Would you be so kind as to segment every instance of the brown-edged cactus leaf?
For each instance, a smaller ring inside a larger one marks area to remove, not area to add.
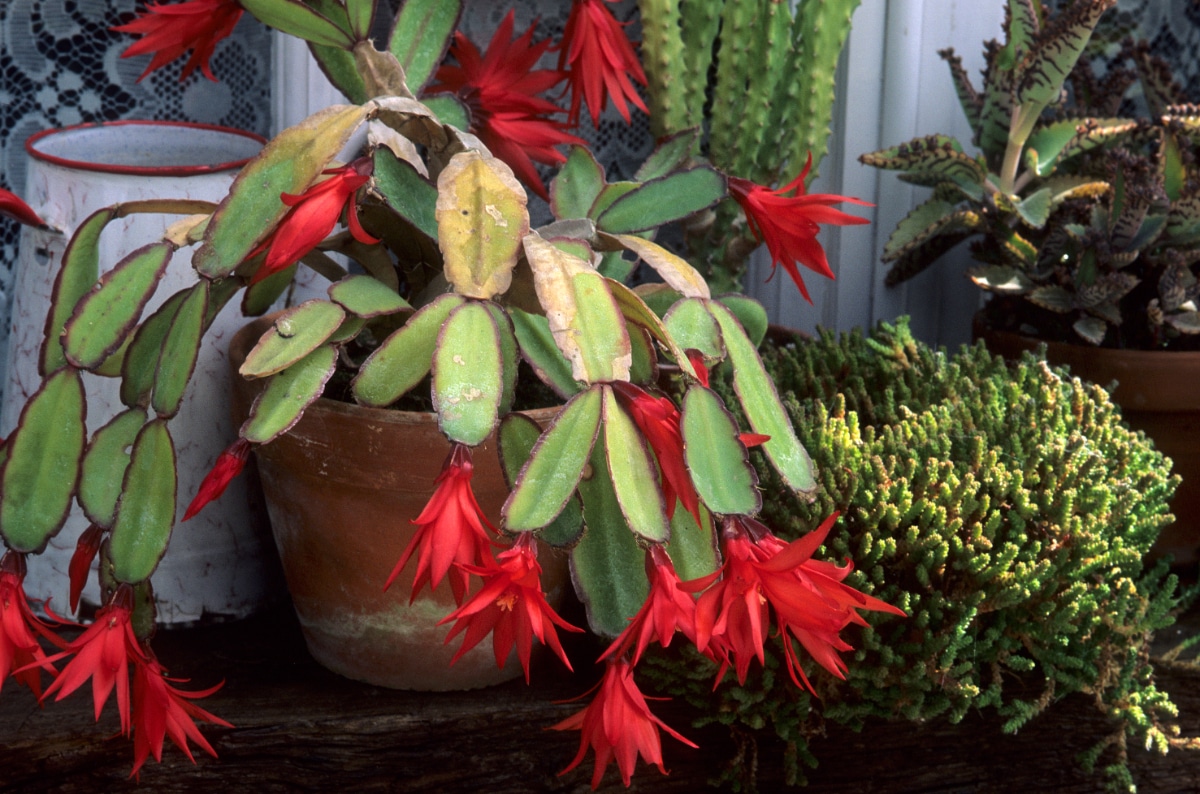
[[[328,380],[335,371],[337,352],[333,345],[322,345],[317,348],[270,379],[265,390],[257,397],[251,408],[250,415],[240,429],[241,437],[253,443],[262,444],[267,443],[286,432],[298,422],[309,405],[320,397]]]
[[[351,384],[354,399],[361,404],[376,407],[385,407],[393,403],[423,380],[430,370],[439,332],[449,314],[465,302],[462,297],[451,294],[443,294],[413,314],[403,326],[388,336],[378,348],[365,360]]]
[[[561,513],[579,484],[588,463],[600,429],[603,397],[601,387],[593,387],[575,396],[567,403],[551,425],[541,436],[534,447],[502,509],[505,528],[510,531],[526,531],[539,529],[548,525]]]
[[[67,363],[62,347],[61,335],[79,300],[90,291],[99,277],[99,255],[98,244],[100,236],[106,226],[116,215],[114,208],[106,208],[93,213],[76,229],[62,257],[62,263],[54,282],[50,310],[46,318],[44,341],[39,360],[39,375],[45,377]]]
[[[0,476],[0,532],[7,546],[17,552],[40,552],[50,538],[60,530],[66,518],[77,482],[86,438],[86,403],[80,372],[71,368],[61,368],[44,381],[40,389],[24,404],[17,426],[5,445],[6,458]]]
[[[686,297],[709,298],[710,294],[707,283],[695,268],[682,258],[653,242],[633,235],[601,233],[601,240],[612,246],[632,252],[659,274],[665,283]]]
[[[628,181],[622,181],[605,185],[597,196],[586,216],[594,221],[610,206],[617,200],[638,187],[639,183]]]
[[[496,319],[483,302],[469,301],[450,313],[440,332],[432,363],[432,387],[433,407],[438,416],[440,430],[452,441],[474,446],[482,443],[495,429],[504,389],[502,379],[504,362]]]
[[[347,49],[351,48],[354,43],[345,9],[334,9],[341,13],[326,17],[299,0],[239,0],[239,4],[259,21],[272,28],[312,43]]]
[[[709,362],[723,360],[725,353],[720,330],[706,306],[706,302],[699,299],[689,298],[677,302],[668,312],[663,321],[667,331],[681,348],[698,350]]]
[[[363,40],[369,37],[371,24],[375,9],[376,0],[345,0],[345,12],[349,22],[350,30],[356,39]]]
[[[721,329],[722,337],[732,368],[734,387],[752,429],[756,433],[770,436],[761,446],[787,486],[800,494],[809,494],[816,486],[812,462],[806,450],[797,438],[772,382],[756,352],[755,348],[731,312],[718,302],[709,302],[709,309]]]
[[[657,384],[659,370],[657,356],[653,340],[648,330],[638,324],[630,323],[627,327],[631,344],[630,382],[638,384],[647,385]]]
[[[529,459],[533,449],[543,431],[536,421],[523,413],[510,413],[502,419],[497,432],[498,451],[505,479],[509,489],[513,488],[525,464]],[[569,499],[559,516],[539,532],[538,538],[554,547],[570,548],[577,544],[582,536],[584,528],[581,505],[577,493]]]
[[[513,269],[521,250],[521,240],[529,231],[527,196],[510,168],[500,160],[472,150],[455,155],[439,176],[436,210],[439,247],[443,254],[446,277],[460,296],[489,299],[506,291],[511,283]]]
[[[175,314],[164,338],[156,369],[151,399],[151,407],[160,417],[169,418],[178,412],[198,358],[204,330],[208,301],[208,282],[202,280],[189,290]]]
[[[296,125],[283,131],[240,171],[227,196],[218,207],[206,229],[204,241],[193,256],[193,266],[207,278],[222,278],[232,272],[276,225],[288,209],[280,199],[281,193],[300,194],[318,178],[367,118],[367,107],[335,105],[318,112]]]
[[[735,514],[754,515],[761,509],[762,502],[755,473],[748,460],[746,449],[740,440],[737,424],[716,393],[702,386],[693,384],[685,393],[681,415],[681,431],[684,442],[685,461],[691,478],[701,499],[710,510],[721,515]]]
[[[655,315],[661,318],[665,316],[672,305],[683,297],[678,291],[663,283],[647,283],[638,285],[632,289],[641,302],[645,304]]]
[[[740,294],[726,294],[717,297],[718,301],[725,305],[735,316],[741,324],[747,335],[756,348],[762,343],[769,329],[769,317],[764,307],[757,300]]]
[[[275,374],[292,365],[326,342],[339,328],[346,317],[345,310],[338,304],[313,298],[281,314],[259,340],[248,354],[239,371],[245,378],[260,378]]]
[[[658,483],[658,471],[647,444],[633,420],[619,405],[616,396],[610,387],[604,386],[603,391],[602,421],[607,464],[618,503],[630,530],[644,540],[655,543],[664,543],[669,539],[670,527],[663,495]]]
[[[408,87],[417,95],[432,76],[444,57],[458,22],[461,11],[461,0],[405,0],[398,13],[388,41],[388,49],[397,59],[404,71]]]
[[[603,169],[588,149],[582,146],[572,146],[569,151],[566,162],[562,165],[550,185],[550,205],[554,216],[559,219],[581,219],[586,217],[606,184]]]
[[[177,478],[175,448],[165,420],[153,420],[145,425],[138,434],[132,448],[109,540],[109,550],[113,567],[113,574],[118,581],[132,584],[144,581],[150,577],[166,549],[175,520]]]
[[[699,508],[702,524],[698,525],[690,512],[677,506],[671,521],[671,539],[667,549],[678,575],[682,581],[694,580],[712,574],[720,565],[718,550],[717,534],[714,530],[712,516],[702,502]]]
[[[502,391],[498,411],[499,415],[503,416],[511,411],[516,397],[518,371],[521,355],[513,324],[505,310],[491,301],[482,303],[489,312],[496,325],[498,342],[501,355],[501,365],[500,374],[502,382]]]
[[[241,309],[244,316],[249,317],[257,317],[267,312],[283,295],[291,285],[298,268],[298,263],[289,266],[264,278],[256,283],[248,286],[243,294]]]
[[[673,338],[655,312],[650,309],[641,298],[639,293],[618,282],[610,280],[608,282],[609,289],[626,320],[643,328],[657,341],[662,345],[685,373],[695,376],[695,371],[685,354],[685,350]]]
[[[684,167],[699,143],[700,133],[699,128],[690,128],[670,135],[658,141],[654,150],[638,169],[634,177],[635,181],[645,182],[665,176]]]
[[[120,399],[128,407],[147,407],[153,389],[163,344],[181,304],[190,293],[190,288],[185,288],[172,295],[137,328],[125,353],[121,368]]]
[[[83,369],[95,368],[120,347],[133,328],[164,274],[174,249],[170,243],[158,242],[139,248],[127,256],[110,271],[103,275],[94,289],[79,301],[64,330],[63,347],[66,358],[73,364]]]
[[[356,60],[352,52],[339,47],[317,44],[309,42],[308,48],[321,71],[334,87],[341,92],[352,103],[361,104],[369,99],[365,83],[358,70]]]
[[[709,167],[699,166],[687,170],[677,171],[645,182],[617,199],[594,219],[599,230],[615,234],[629,234],[650,230],[671,222],[679,220],[713,206],[726,196],[726,179],[721,173]]]
[[[348,312],[358,317],[367,319],[400,312],[412,308],[398,293],[371,276],[363,275],[351,275],[333,284],[326,290],[331,300],[341,306]]]
[[[129,462],[132,445],[147,420],[145,413],[142,409],[134,408],[119,413],[95,433],[83,457],[78,494],[78,500],[88,520],[104,528],[111,528],[116,512],[117,503],[125,472]]]
[[[436,212],[438,189],[433,183],[423,176],[408,162],[399,158],[389,149],[382,147],[375,151],[373,158],[375,167],[374,176],[374,187],[391,209],[433,240],[438,240],[438,226]]]
[[[522,356],[534,371],[538,378],[562,398],[567,399],[581,390],[580,384],[573,377],[571,364],[555,344],[553,335],[545,317],[509,307],[508,314],[512,321]]]

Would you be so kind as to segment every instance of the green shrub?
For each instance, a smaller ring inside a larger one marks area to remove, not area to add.
[[[1054,701],[1072,692],[1092,693],[1113,721],[1115,733],[1080,760],[1090,769],[1103,755],[1111,786],[1131,787],[1123,752],[1127,738],[1166,751],[1169,741],[1158,720],[1176,713],[1166,694],[1155,689],[1148,654],[1150,633],[1172,623],[1181,598],[1164,562],[1150,568],[1143,558],[1170,517],[1167,504],[1179,480],[1149,441],[1125,427],[1107,393],[1029,356],[1010,368],[979,345],[951,356],[916,342],[903,321],[879,327],[872,337],[828,334],[763,354],[802,440],[818,466],[819,489],[810,504],[794,498],[760,458],[756,464],[765,501],[763,520],[787,540],[803,534],[837,509],[843,514],[820,557],[853,560],[856,569],[847,582],[909,612],[907,620],[867,613],[871,627],[843,634],[856,650],[845,654],[850,669],[844,682],[810,664],[806,671],[822,697],[819,701],[793,685],[780,664],[779,648],[738,688],[731,675],[713,695],[714,666],[694,653],[656,658],[647,673],[664,692],[684,697],[706,712],[700,723],[720,722],[736,729],[772,732],[788,744],[789,779],[803,783],[801,764],[816,765],[804,739],[824,720],[859,728],[868,717],[959,721],[971,709],[991,707],[1006,719],[1004,730],[1015,731]],[[1012,693],[1016,681],[1041,695],[1024,699]]]

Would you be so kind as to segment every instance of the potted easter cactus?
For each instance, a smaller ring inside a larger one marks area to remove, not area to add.
[[[1200,205],[1197,201],[1196,113],[1166,64],[1151,56],[1146,45],[1126,40],[1103,78],[1091,67],[1091,49],[1118,50],[1115,42],[1105,41],[1103,23],[1116,0],[1087,0],[1051,13],[1043,2],[1010,2],[1003,43],[989,42],[982,88],[974,86],[953,51],[945,51],[960,101],[974,131],[977,155],[946,135],[932,135],[862,156],[863,163],[899,172],[901,179],[932,188],[933,194],[900,222],[884,248],[890,285],[912,278],[950,248],[968,240],[975,263],[967,275],[988,297],[974,329],[997,352],[1011,357],[1045,342],[1050,360],[1102,385],[1118,381],[1114,395],[1131,425],[1148,433],[1175,464],[1184,481],[1171,505],[1180,520],[1164,532],[1157,549],[1172,553],[1178,562],[1194,562],[1200,549],[1192,517],[1200,513],[1200,465],[1196,439],[1188,433],[1200,404],[1191,385],[1200,373],[1196,264],[1200,256]],[[1134,84],[1140,84],[1147,118],[1122,117],[1119,110]]]
[[[626,784],[639,756],[661,768],[660,726],[634,680],[634,669],[650,644],[668,645],[678,631],[704,655],[743,674],[762,654],[772,615],[795,686],[812,688],[813,664],[842,677],[842,629],[867,613],[904,614],[845,583],[849,569],[819,559],[833,517],[788,544],[757,518],[762,502],[747,448],[760,449],[786,488],[803,497],[815,489],[815,471],[755,350],[766,324],[761,308],[739,295],[715,297],[697,269],[654,239],[660,227],[701,217],[729,196],[743,199],[767,188],[739,181],[697,157],[689,136],[667,137],[631,180],[611,183],[541,94],[571,74],[574,108],[635,101],[636,61],[596,58],[625,39],[603,2],[576,2],[558,70],[534,68],[549,46],[503,21],[485,52],[454,32],[458,2],[407,0],[381,47],[368,38],[377,10],[375,1],[188,0],[150,8],[122,28],[141,37],[127,54],[152,54],[151,70],[191,51],[185,69],[208,71],[214,45],[245,14],[304,41],[350,102],[323,110],[276,136],[245,166],[222,201],[211,207],[160,202],[98,213],[81,226],[61,261],[44,341],[44,377],[4,446],[0,482],[0,670],[46,699],[67,697],[91,680],[97,711],[115,698],[123,735],[134,740],[134,773],[170,739],[190,754],[188,742],[212,752],[196,722],[225,725],[165,671],[154,655],[153,580],[176,526],[217,498],[254,451],[264,460],[335,397],[371,409],[426,405],[448,449],[439,470],[419,474],[428,499],[420,515],[394,515],[394,523],[418,527],[375,585],[399,603],[444,584],[453,598],[438,620],[459,654],[490,645],[501,667],[513,649],[527,678],[535,639],[571,666],[556,632],[574,630],[545,599],[539,557],[563,549],[591,631],[610,640],[596,699],[556,728],[582,732],[574,768],[594,749],[596,786],[614,757]],[[196,351],[217,310],[237,299],[247,315],[263,314],[287,290],[300,266],[329,280],[328,292],[261,320],[238,371],[259,385],[241,426],[182,516],[176,515],[176,457],[171,428],[194,369]],[[88,502],[96,526],[72,562],[73,589],[82,588],[97,554],[102,605],[89,626],[69,640],[59,636],[71,621],[49,610],[38,616],[20,588],[26,559],[53,539],[72,501]],[[97,262],[96,237],[124,211],[182,215],[167,233],[115,263]],[[796,181],[769,203],[776,224],[796,220],[787,241],[810,245],[833,197],[810,197]],[[477,461],[497,450],[510,487],[495,522],[482,513],[471,484]],[[119,378],[125,411],[100,427],[89,427],[83,382],[94,377]],[[190,249],[196,281],[147,311],[168,253]],[[741,425],[707,381],[711,367],[730,372]],[[518,409],[531,388],[559,407],[533,420]],[[548,197],[552,221],[532,226],[528,192]],[[631,289],[623,280],[636,265],[651,269],[662,282]],[[390,528],[364,525],[353,539],[379,558],[371,533]],[[15,197],[3,196],[1,210],[37,223]],[[562,165],[547,188],[531,161]]]

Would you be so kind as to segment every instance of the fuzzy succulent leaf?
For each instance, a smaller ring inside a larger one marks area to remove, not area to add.
[[[433,407],[438,416],[439,428],[451,441],[473,446],[479,445],[491,435],[498,421],[499,409],[504,393],[504,357],[496,318],[483,302],[469,301],[449,314],[441,329],[432,362],[432,385]]]
[[[1025,294],[1035,286],[1025,273],[1018,269],[1002,265],[992,265],[987,267],[974,268],[968,271],[967,276],[980,288],[989,291],[1004,294]]]
[[[1074,323],[1072,327],[1075,332],[1083,339],[1091,344],[1099,346],[1102,343],[1107,331],[1108,325],[1104,320],[1091,316],[1087,316],[1081,318]]]
[[[419,94],[445,56],[461,13],[461,0],[405,0],[396,17],[388,41],[388,51],[395,56],[403,69],[409,89],[415,94]]]
[[[669,539],[670,527],[663,494],[658,483],[658,472],[648,444],[631,417],[622,409],[613,390],[604,385],[602,409],[603,446],[614,492],[629,530],[643,540],[653,543],[665,543]]]
[[[149,579],[165,551],[175,522],[177,476],[175,448],[165,420],[157,419],[146,424],[138,434],[134,442],[125,474],[109,541],[109,549],[114,577],[121,582],[135,584]]]
[[[318,347],[271,378],[265,389],[254,401],[249,416],[240,429],[240,437],[257,444],[268,443],[289,430],[300,420],[308,406],[320,397],[326,384],[335,371],[338,350],[332,345],[325,344]]]
[[[1057,313],[1068,313],[1076,308],[1072,294],[1065,288],[1054,285],[1048,285],[1035,288],[1029,292],[1029,300],[1036,305]]]
[[[643,183],[621,196],[594,219],[599,230],[613,234],[629,234],[651,230],[709,208],[726,196],[726,180],[721,173],[709,167],[699,166],[685,170],[676,171]]]
[[[518,479],[521,471],[542,433],[541,427],[529,416],[515,412],[507,415],[501,420],[497,432],[497,447],[506,483],[511,490]],[[560,515],[538,533],[539,539],[557,548],[571,548],[579,542],[584,530],[582,507],[577,494],[570,498]]]
[[[346,317],[345,310],[337,304],[329,301],[311,299],[281,314],[259,340],[247,355],[239,370],[242,376],[248,378],[260,378],[278,373],[300,360],[326,342],[338,329]]]
[[[693,385],[688,389],[683,401],[681,425],[687,467],[698,494],[708,508],[718,514],[756,515],[762,506],[757,477],[748,461],[746,449],[738,437],[739,429],[717,394],[703,386]]]
[[[419,310],[399,329],[389,335],[363,363],[351,384],[353,398],[361,404],[376,407],[387,407],[414,387],[429,373],[439,331],[449,314],[464,303],[464,298],[450,293],[440,296]]]
[[[1200,334],[1200,312],[1194,311],[1186,311],[1168,315],[1163,319],[1179,332],[1191,335]]]
[[[606,185],[603,169],[586,147],[572,145],[566,160],[550,184],[550,203],[553,214],[557,219],[587,218],[591,209]]]
[[[93,435],[82,460],[78,494],[78,501],[89,521],[104,528],[111,528],[114,519],[124,473],[128,465],[133,443],[147,420],[145,412],[140,409],[129,409],[116,415]]]

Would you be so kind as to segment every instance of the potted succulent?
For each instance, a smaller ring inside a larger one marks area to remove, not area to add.
[[[1052,15],[1042,2],[1010,2],[1003,43],[989,42],[983,88],[975,88],[951,50],[941,52],[948,62],[979,153],[969,155],[958,141],[936,134],[862,156],[863,163],[900,172],[901,179],[933,188],[933,195],[900,222],[883,250],[891,285],[912,277],[956,244],[969,239],[976,265],[967,275],[990,296],[977,318],[976,329],[996,351],[1012,355],[1046,342],[1050,360],[1104,385],[1118,380],[1114,397],[1133,426],[1146,431],[1173,460],[1184,481],[1172,506],[1182,520],[1165,532],[1158,549],[1174,553],[1178,562],[1195,561],[1200,543],[1190,526],[1200,511],[1200,465],[1196,439],[1188,434],[1200,405],[1190,384],[1200,374],[1198,288],[1193,266],[1200,257],[1200,204],[1197,199],[1195,106],[1188,105],[1166,65],[1150,56],[1145,46],[1126,43],[1117,61],[1101,79],[1092,68],[1087,48],[1106,42],[1094,33],[1116,0],[1079,0]],[[1132,83],[1140,82],[1149,118],[1137,119],[1117,115]]]
[[[192,701],[207,694],[178,688],[154,656],[153,575],[175,528],[220,495],[254,450],[265,451],[310,418],[325,393],[381,409],[423,389],[449,451],[438,473],[422,472],[429,499],[420,516],[394,516],[395,523],[419,525],[379,590],[415,559],[411,597],[442,584],[453,598],[439,620],[461,654],[491,638],[498,666],[514,647],[527,678],[535,638],[570,665],[555,632],[572,629],[545,600],[536,538],[570,550],[572,578],[594,633],[611,638],[602,683],[592,703],[556,728],[581,730],[580,752],[567,769],[595,750],[595,786],[614,757],[627,784],[639,756],[661,768],[660,726],[633,680],[633,669],[650,643],[669,644],[678,630],[704,654],[743,676],[762,651],[772,613],[793,681],[811,689],[812,662],[841,677],[841,630],[867,612],[905,614],[843,582],[851,570],[817,559],[834,517],[788,544],[755,518],[762,501],[746,448],[760,448],[787,488],[803,496],[815,487],[814,471],[754,347],[766,323],[760,308],[741,296],[715,298],[696,268],[652,239],[660,227],[704,213],[730,194],[745,207],[758,234],[810,253],[835,196],[805,196],[801,179],[778,191],[730,177],[694,157],[693,136],[668,137],[630,181],[609,184],[595,162],[577,142],[540,93],[569,78],[595,117],[607,99],[635,101],[633,49],[601,0],[576,2],[559,69],[533,68],[550,44],[515,32],[509,15],[484,53],[454,32],[458,2],[407,0],[381,49],[370,40],[375,0],[304,3],[287,0],[190,0],[152,7],[122,28],[142,37],[127,54],[153,54],[151,70],[191,51],[186,67],[206,73],[215,44],[245,13],[304,40],[351,103],[327,108],[275,137],[243,170],[217,207],[185,218],[101,274],[94,241],[114,213],[98,213],[80,227],[62,260],[46,327],[43,380],[4,446],[0,482],[0,682],[11,675],[44,699],[61,699],[91,681],[97,714],[115,693],[122,734],[133,739],[135,773],[169,738],[190,755],[188,740],[212,752],[195,722],[224,723]],[[216,310],[237,298],[248,315],[263,312],[286,288],[300,265],[329,279],[328,292],[268,319],[240,365],[242,376],[264,382],[244,422],[182,516],[177,516],[175,454],[170,427],[192,374],[197,348]],[[97,554],[102,605],[90,626],[69,641],[58,636],[65,618],[36,615],[20,587],[27,555],[38,553],[57,532],[72,500],[87,504],[97,528],[79,547],[71,567],[73,595],[82,588]],[[494,434],[511,487],[494,528],[478,506],[471,488],[475,462]],[[101,427],[88,427],[82,382],[96,376],[120,377],[126,411]],[[191,247],[196,282],[145,312],[168,252]],[[561,406],[544,429],[516,410],[522,387],[531,382]],[[730,370],[743,427],[706,383],[714,366]],[[632,290],[621,281],[638,260],[665,283]],[[548,198],[553,220],[532,229],[526,190]],[[27,222],[40,222],[15,196],[3,195],[0,208]],[[531,159],[563,166],[547,190]],[[378,552],[364,525],[356,538],[377,558]],[[179,212],[170,204],[127,211]],[[437,68],[447,48],[456,63]]]

